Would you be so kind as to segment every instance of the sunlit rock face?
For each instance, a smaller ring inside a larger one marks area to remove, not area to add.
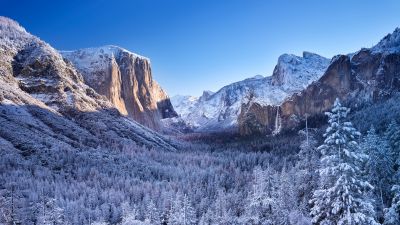
[[[130,117],[136,121],[152,129],[159,130],[161,126],[161,119],[177,116],[171,104],[168,96],[156,82],[152,77],[150,62],[147,58],[137,55],[119,47],[115,46],[103,46],[105,47],[83,49],[74,51],[63,51],[62,53],[65,58],[72,62],[77,69],[82,73],[86,83],[99,93],[107,97],[116,107],[121,113]]]

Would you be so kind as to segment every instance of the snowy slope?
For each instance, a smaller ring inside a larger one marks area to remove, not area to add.
[[[322,76],[329,64],[330,60],[313,53],[304,52],[302,57],[286,54],[280,56],[272,76],[266,77],[259,75],[225,86],[215,93],[208,95],[205,92],[201,97],[183,96],[176,96],[171,99],[174,107],[177,112],[188,125],[198,131],[207,131],[214,130],[229,129],[237,125],[237,120],[242,104],[251,100],[259,103],[263,105],[278,105],[282,103],[285,98],[293,94],[302,90],[314,81],[318,79]]]
[[[186,115],[193,111],[195,106],[199,99],[198,97],[191,96],[185,95],[187,96],[181,95],[177,95],[171,98],[171,102],[173,105],[175,110],[181,115]]]
[[[393,33],[391,33],[387,35],[377,44],[373,47],[370,49],[374,52],[381,52],[392,53],[396,52],[396,53],[400,52],[400,28],[396,28]]]
[[[62,146],[69,148],[94,148],[102,146],[110,147],[115,143],[126,143],[130,145],[134,144],[171,150],[176,150],[163,136],[119,114],[112,103],[84,83],[83,78],[73,65],[65,61],[58,51],[43,41],[25,31],[16,21],[0,16],[0,125],[0,139],[6,140],[23,151],[30,150],[56,148]]]
[[[303,57],[298,56],[290,54],[284,54],[279,57],[278,62],[275,68],[272,76],[274,85],[281,86],[285,90],[289,92],[297,91],[305,88],[314,81],[320,78],[327,68],[330,62],[330,60],[313,53],[307,52],[303,52]]]

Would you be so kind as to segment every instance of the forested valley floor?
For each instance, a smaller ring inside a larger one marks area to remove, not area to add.
[[[349,188],[347,197],[361,202],[351,207],[352,219],[360,219],[361,223],[349,224],[373,224],[377,222],[395,225],[398,221],[399,193],[398,184],[398,148],[400,137],[398,121],[393,120],[378,131],[372,127],[359,137],[350,123],[336,121],[337,117],[346,119],[347,111],[339,106],[329,117],[328,126],[324,137],[325,126],[318,129],[310,128],[307,133],[304,129],[297,132],[287,132],[274,136],[262,136],[244,139],[233,135],[189,135],[176,137],[181,147],[175,152],[129,145],[112,148],[82,149],[63,148],[45,149],[30,153],[22,152],[6,140],[0,140],[0,219],[1,223],[30,224],[268,224],[308,224],[331,220],[349,219],[338,214],[331,218],[323,212],[327,207],[320,200],[335,193],[324,193],[331,185],[338,190],[347,186],[330,182],[336,170],[347,171],[340,179],[360,179],[360,189]],[[331,151],[341,141],[352,150],[342,149],[344,156],[337,156],[335,151]],[[334,168],[337,159],[342,159],[343,169]],[[330,176],[325,176],[321,169],[332,170]],[[374,213],[364,218],[356,213],[365,214],[370,210]],[[334,205],[336,197],[332,195],[328,200]],[[358,169],[357,173],[350,172],[345,168]],[[365,189],[366,182],[375,188]],[[328,142],[329,137],[340,141]],[[351,195],[354,190],[363,194]],[[369,160],[358,160],[368,155]]]

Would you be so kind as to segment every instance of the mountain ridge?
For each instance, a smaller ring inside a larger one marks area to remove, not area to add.
[[[390,69],[393,75],[387,74],[387,67],[395,67],[397,62],[396,57],[400,50],[400,28],[396,28],[393,32],[387,35],[371,48],[364,48],[356,52],[345,55],[338,55],[329,60],[325,59],[314,53],[304,51],[302,57],[291,54],[283,54],[278,58],[278,62],[271,76],[250,78],[224,86],[207,99],[212,99],[217,95],[222,95],[218,101],[201,101],[201,97],[195,98],[187,96],[179,99],[172,97],[172,102],[184,122],[196,132],[222,132],[227,129],[234,132],[238,132],[243,135],[250,135],[256,133],[271,133],[282,129],[291,129],[299,124],[304,119],[306,108],[312,110],[306,114],[316,115],[328,110],[332,106],[334,99],[338,97],[345,101],[349,99],[349,104],[357,107],[356,103],[361,104],[380,97],[373,91],[382,93],[386,92],[383,88],[374,89],[370,83],[376,83],[382,86],[386,83],[391,83],[388,92],[396,89],[398,80],[395,69]],[[264,90],[269,90],[272,94],[259,98],[263,95],[258,92],[254,84],[262,80]],[[323,61],[314,65],[302,64],[301,60],[308,60],[314,61]],[[284,118],[280,127],[276,127],[277,114]],[[307,91],[314,93],[306,100],[301,100]],[[245,94],[232,94],[232,92],[246,88]],[[350,94],[359,96],[360,100],[350,100]],[[317,106],[308,105],[304,101],[311,102]],[[188,98],[196,99],[188,104]],[[386,77],[392,77],[393,81],[389,81]],[[313,97],[322,101],[312,101]],[[319,88],[321,83],[327,87]],[[391,62],[385,64],[385,60]],[[328,97],[324,92],[329,93]]]
[[[230,130],[238,127],[237,119],[241,111],[241,105],[250,101],[257,102],[263,105],[271,104],[276,105],[280,104],[285,98],[302,89],[321,76],[328,64],[329,60],[314,53],[304,52],[302,57],[289,54],[284,54],[279,57],[278,62],[271,76],[264,77],[259,75],[226,85],[205,99],[204,97],[199,97],[186,108],[184,108],[184,104],[188,102],[186,99],[179,98],[183,102],[179,102],[177,97],[172,97],[172,102],[178,113],[186,123],[197,131],[201,131]]]
[[[22,151],[33,151],[44,146],[63,146],[67,148],[106,148],[112,146],[122,148],[127,145],[138,145],[150,148],[157,148],[174,151],[176,150],[175,144],[169,141],[161,135],[120,114],[110,101],[85,84],[83,76],[51,46],[35,36],[30,34],[13,20],[0,16],[0,106],[2,126],[0,128],[0,139],[8,141]],[[21,115],[25,115],[26,120],[17,120]]]
[[[349,106],[357,110],[362,105],[374,102],[384,101],[399,92],[400,88],[400,48],[400,29],[396,28],[393,33],[387,35],[376,45],[369,49],[364,48],[354,53],[343,55],[338,55],[333,57],[329,66],[322,76],[303,90],[290,96],[280,106],[252,104],[242,104],[242,111],[247,113],[241,114],[239,118],[239,132],[243,135],[251,135],[257,133],[270,134],[281,128],[288,130],[295,129],[305,120],[306,116],[318,117],[331,108],[336,98],[340,99]],[[280,123],[277,122],[279,118]]]

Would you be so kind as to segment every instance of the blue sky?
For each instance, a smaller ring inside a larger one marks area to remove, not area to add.
[[[47,1],[1,0],[0,14],[15,19],[29,31],[49,43],[54,47],[61,50],[67,50],[113,44],[150,58],[154,77],[170,95],[181,94],[200,95],[204,89],[215,91],[227,84],[260,74],[271,75],[279,55],[286,53],[301,55],[303,50],[313,52],[329,57],[342,53],[349,53],[364,47],[370,47],[376,43],[385,35],[400,25],[400,1],[338,0],[325,1],[311,0],[294,1],[240,0],[143,0],[120,1],[116,0],[79,1],[75,0],[61,1]]]

